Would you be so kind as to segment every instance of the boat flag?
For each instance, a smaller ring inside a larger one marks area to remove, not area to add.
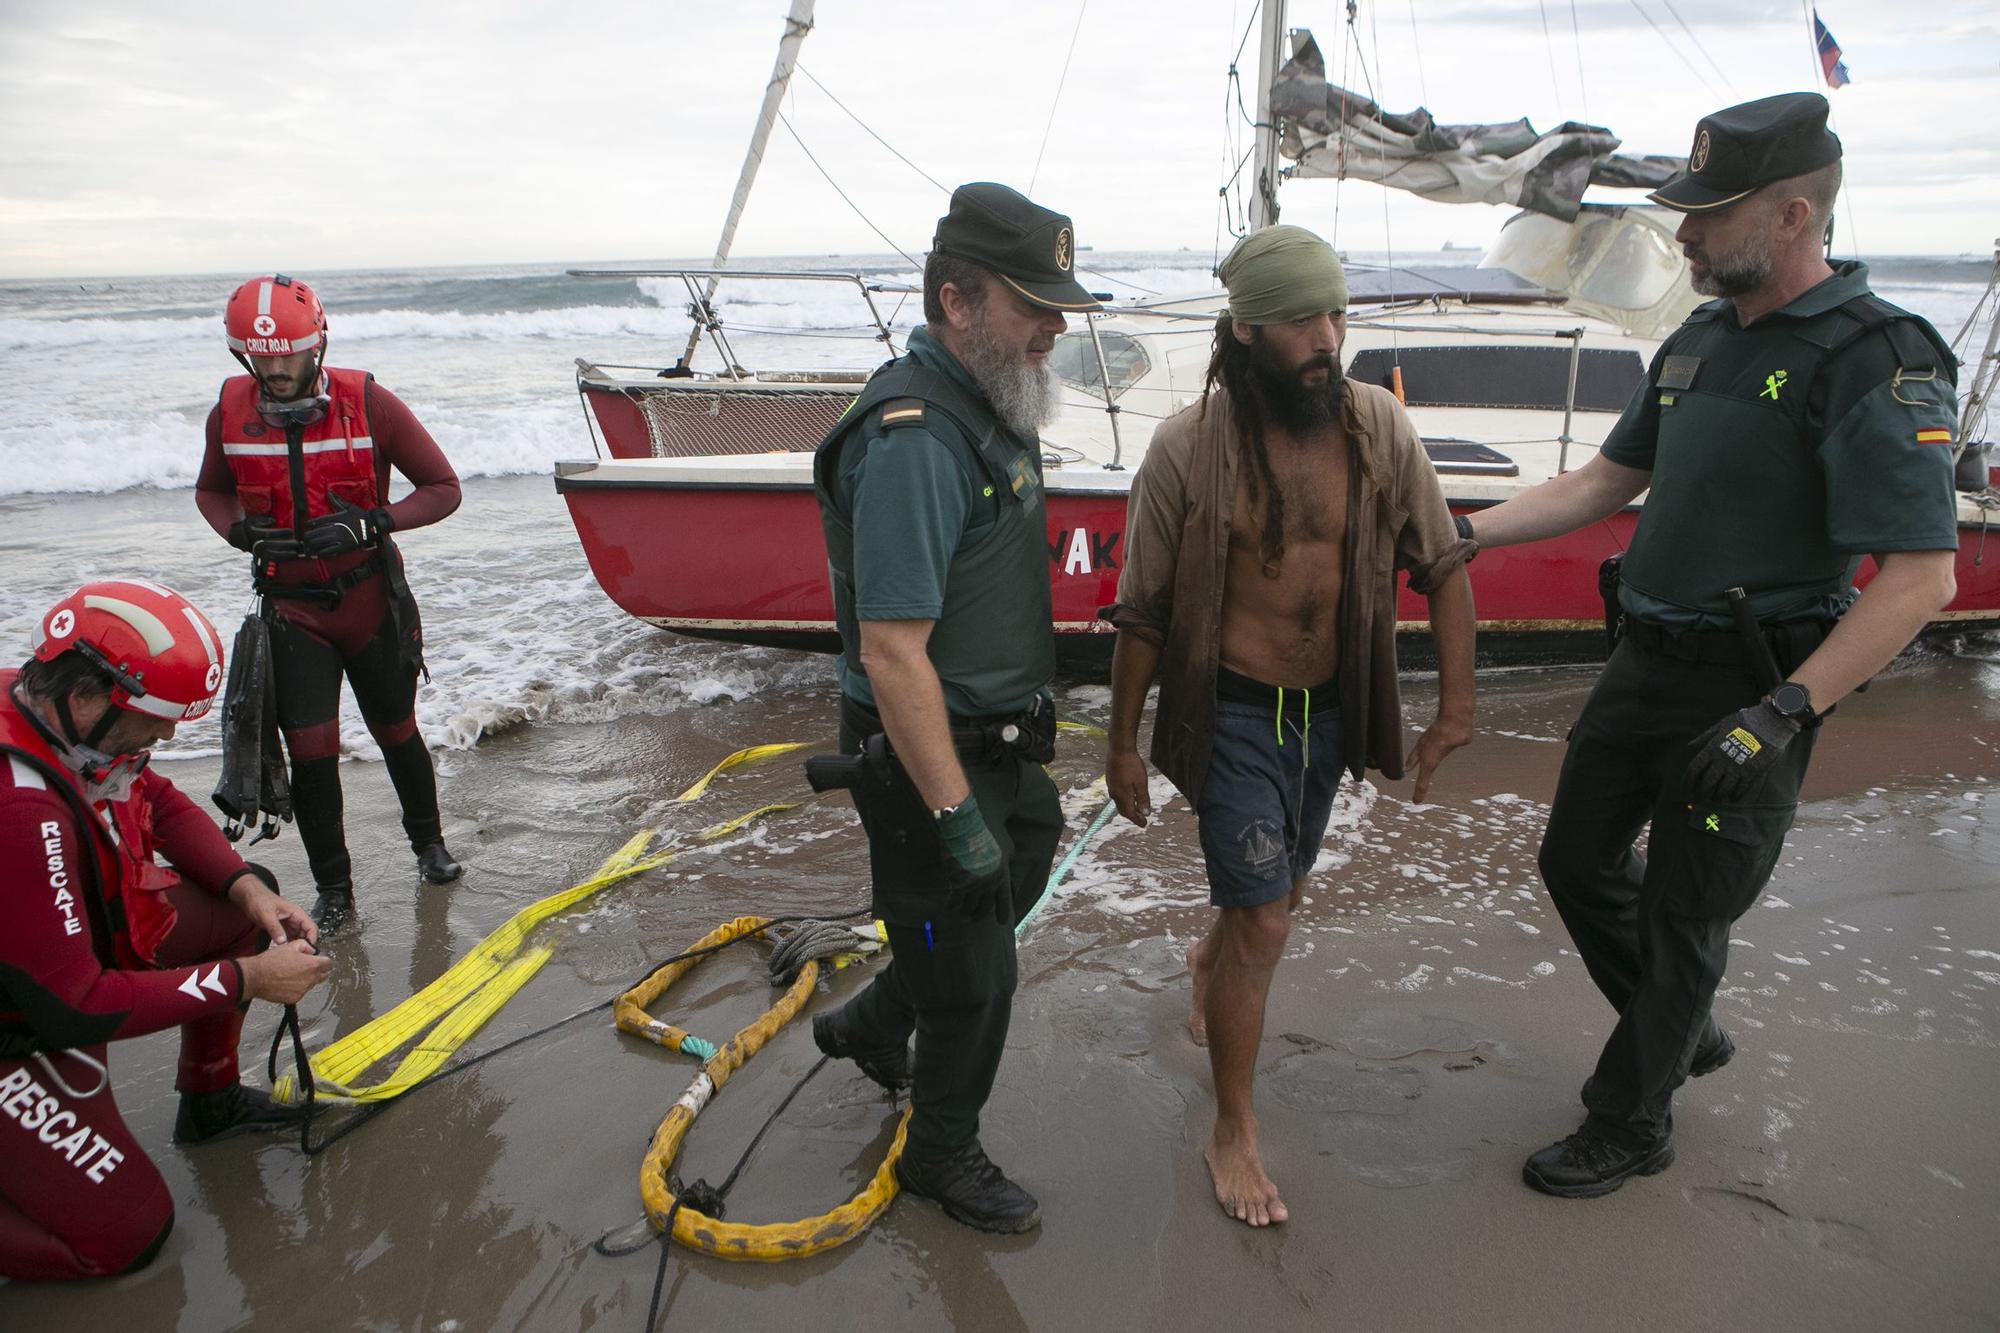
[[[1815,7],[1813,11],[1813,21],[1816,50],[1826,84],[1834,90],[1851,83],[1849,72],[1841,58],[1843,53],[1841,47],[1818,15]]]

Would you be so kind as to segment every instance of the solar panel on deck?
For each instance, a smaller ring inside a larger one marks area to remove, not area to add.
[[[1568,394],[1570,351],[1567,346],[1526,346],[1511,343],[1454,346],[1375,347],[1357,352],[1348,373],[1352,379],[1391,388],[1392,369],[1401,367],[1403,398],[1409,406],[1512,408],[1562,410]],[[1632,349],[1583,349],[1578,360],[1575,408],[1587,411],[1621,412],[1646,373],[1643,359]]]
[[[1519,476],[1519,466],[1508,456],[1478,442],[1458,439],[1425,439],[1421,441],[1436,471],[1443,474],[1505,476]]]

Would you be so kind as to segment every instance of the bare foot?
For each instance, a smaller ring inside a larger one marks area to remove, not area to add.
[[[1206,937],[1188,949],[1186,960],[1191,979],[1192,997],[1188,1025],[1192,1042],[1199,1047],[1206,1047],[1208,1043],[1205,1012],[1205,1000],[1213,963],[1204,964],[1200,958],[1201,944],[1206,942]]]
[[[1279,1198],[1275,1185],[1263,1171],[1258,1155],[1254,1134],[1225,1133],[1224,1127],[1219,1123],[1204,1153],[1220,1206],[1228,1215],[1255,1228],[1288,1221],[1289,1211]]]

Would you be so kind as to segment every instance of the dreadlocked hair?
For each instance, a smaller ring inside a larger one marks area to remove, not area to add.
[[[1235,337],[1233,318],[1226,311],[1217,317],[1211,359],[1206,370],[1202,398],[1202,412],[1208,412],[1210,394],[1218,385],[1226,391],[1235,426],[1246,443],[1253,466],[1249,475],[1252,502],[1261,497],[1264,505],[1260,552],[1263,573],[1266,578],[1277,578],[1284,550],[1284,497],[1276,479],[1265,440],[1264,415],[1259,391],[1252,377],[1252,347]],[[1252,338],[1262,336],[1252,325]]]

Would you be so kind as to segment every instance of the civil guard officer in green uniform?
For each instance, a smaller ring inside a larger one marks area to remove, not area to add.
[[[1525,1183],[1551,1195],[1594,1198],[1673,1162],[1671,1096],[1685,1079],[1719,1070],[1736,1048],[1710,1015],[1733,922],[1755,902],[1779,858],[1821,722],[1836,703],[1888,663],[1953,596],[1957,536],[1953,470],[1955,358],[1926,321],[1871,294],[1865,265],[1825,258],[1842,157],[1822,96],[1796,92],[1737,105],[1700,121],[1685,171],[1651,197],[1685,216],[1677,231],[1696,291],[1713,296],[1668,337],[1596,458],[1505,503],[1459,520],[1461,534],[1486,547],[1546,539],[1603,519],[1649,489],[1617,586],[1622,634],[1571,735],[1540,852],[1540,872],[1593,980],[1620,1015],[1582,1094],[1588,1117],[1575,1133],[1526,1160]],[[1857,597],[1851,580],[1869,554],[1879,573]],[[1647,854],[1633,843],[1650,821]]]
[[[907,354],[882,366],[817,451],[814,470],[842,651],[836,666],[841,692],[840,742],[869,844],[875,913],[885,922],[893,960],[843,1008],[814,1020],[815,1042],[892,1090],[908,1085],[913,1112],[897,1173],[905,1191],[933,1199],[955,1220],[987,1231],[1022,1232],[1039,1224],[1038,1203],[989,1160],[978,1139],[979,1118],[1001,1059],[1017,977],[1013,928],[1044,892],[1062,824],[1058,798],[1042,765],[1052,757],[1055,724],[1049,691],[1055,660],[1039,428],[1055,416],[1061,391],[1048,356],[1068,313],[1098,308],[1075,278],[1072,222],[999,184],[973,183],[956,190],[924,267],[924,327],[912,332]]]

